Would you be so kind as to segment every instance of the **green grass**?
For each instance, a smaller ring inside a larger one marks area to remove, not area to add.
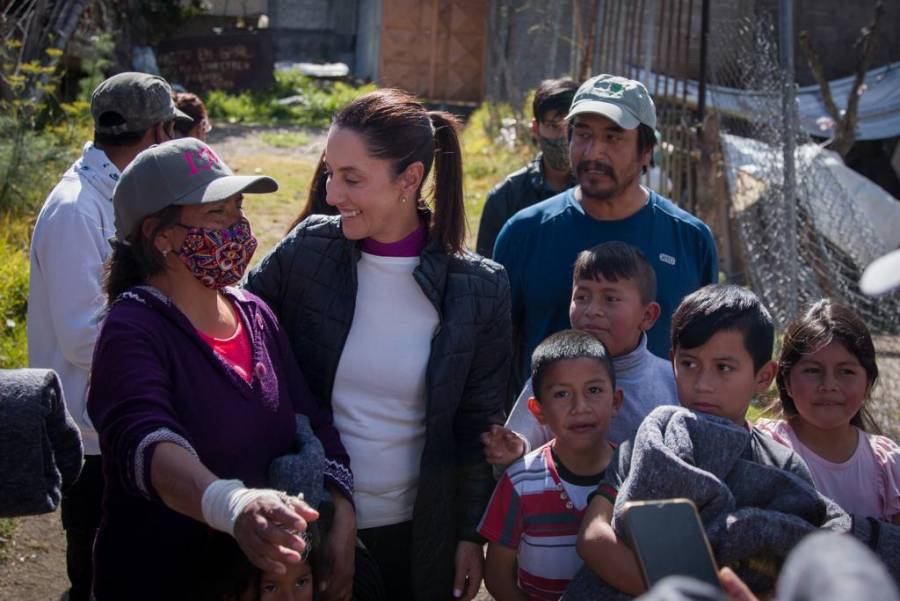
[[[317,160],[311,155],[281,155],[254,153],[255,154],[223,158],[236,173],[249,175],[258,173],[268,175],[276,179],[279,184],[279,190],[273,194],[246,195],[243,207],[252,226],[259,243],[253,263],[258,262],[284,235],[306,199],[307,191]]]
[[[285,149],[299,148],[308,145],[311,140],[311,136],[307,133],[303,131],[275,130],[277,131],[265,132],[260,137],[263,142],[273,147]]]
[[[27,304],[29,269],[29,242],[34,220],[46,196],[57,182],[59,177],[80,152],[80,146],[67,146],[48,141],[45,134],[34,151],[34,156],[40,157],[39,169],[21,170],[16,176],[15,199],[0,211],[0,368],[18,368],[27,366],[27,347],[25,325]]]
[[[7,545],[10,540],[15,529],[15,524],[12,519],[4,518],[0,518],[0,562],[4,561],[8,559]]]
[[[468,226],[468,245],[474,249],[480,218],[487,193],[508,174],[521,168],[531,160],[535,153],[535,148],[529,141],[519,138],[516,145],[511,148],[498,140],[499,128],[498,118],[512,119],[511,113],[508,109],[500,111],[499,115],[492,115],[487,105],[483,105],[470,116],[462,135],[465,201]]]
[[[753,401],[748,409],[746,417],[751,423],[755,423],[758,419],[763,418],[773,419],[778,417],[776,412],[766,410],[768,406],[768,401],[764,402]]]

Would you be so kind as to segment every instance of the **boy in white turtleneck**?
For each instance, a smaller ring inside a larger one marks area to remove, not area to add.
[[[580,253],[574,266],[572,295],[569,312],[571,328],[587,332],[605,344],[613,361],[617,386],[624,393],[624,400],[607,433],[607,439],[615,445],[633,437],[643,418],[657,406],[678,404],[674,376],[669,362],[652,354],[647,348],[646,331],[652,327],[661,312],[656,300],[656,276],[653,268],[640,250],[628,244],[616,241],[601,244]],[[528,399],[533,396],[532,382],[527,380],[504,426],[496,426],[482,436],[487,462],[502,470],[525,453],[549,441],[554,436],[546,426],[541,425],[528,409]]]

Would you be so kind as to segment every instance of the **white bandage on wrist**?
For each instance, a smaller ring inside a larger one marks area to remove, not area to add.
[[[240,510],[245,506],[247,502],[241,503],[239,510],[237,507],[237,501],[244,501],[242,493],[248,490],[240,480],[225,480],[219,479],[208,485],[203,494],[201,504],[203,518],[209,526],[217,530],[233,535],[234,523]]]
[[[234,525],[236,520],[246,506],[253,501],[265,497],[269,497],[277,501],[285,502],[282,498],[285,494],[271,489],[249,489],[245,487],[243,482],[239,480],[220,480],[213,481],[206,489],[202,495],[201,507],[203,518],[209,526],[217,530],[233,535]]]

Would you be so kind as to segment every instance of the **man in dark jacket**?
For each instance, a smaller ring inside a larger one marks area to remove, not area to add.
[[[571,79],[544,80],[536,89],[533,102],[533,116],[531,130],[541,149],[532,162],[521,169],[509,175],[488,194],[481,217],[477,241],[477,252],[485,257],[491,258],[496,237],[507,219],[520,210],[557,194],[575,184],[569,163],[567,129],[565,118],[579,84]]]

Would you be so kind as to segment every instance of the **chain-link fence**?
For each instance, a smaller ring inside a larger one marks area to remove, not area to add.
[[[873,409],[881,426],[896,438],[900,435],[900,295],[874,300],[860,294],[857,283],[862,269],[876,257],[900,244],[896,220],[884,222],[880,217],[897,206],[875,207],[847,183],[858,176],[845,167],[839,156],[821,148],[800,127],[791,91],[786,87],[779,50],[779,2],[772,0],[736,0],[732,2],[710,2],[708,48],[702,53],[702,0],[611,0],[544,3],[531,1],[495,0],[499,39],[492,52],[503,59],[494,79],[504,79],[507,93],[532,86],[545,76],[617,73],[643,81],[657,104],[659,144],[655,158],[657,166],[644,182],[705,220],[715,233],[726,278],[753,287],[771,310],[780,331],[806,303],[828,296],[852,306],[870,326],[877,341],[881,379],[873,394]],[[704,56],[708,57],[706,86],[699,83]],[[705,121],[700,125],[700,104],[706,105]],[[546,39],[547,44],[535,44],[534,39]]]
[[[827,296],[850,305],[870,326],[879,349],[880,383],[873,392],[873,412],[881,426],[896,438],[900,432],[900,301],[897,295],[875,300],[862,295],[857,284],[863,267],[889,249],[869,199],[852,195],[840,156],[823,149],[799,128],[796,117],[784,101],[786,91],[778,54],[778,13],[757,8],[727,19],[720,17],[710,35],[710,103],[720,124],[722,157],[739,256],[733,277],[747,281],[769,306],[780,329],[784,327],[804,304]],[[790,176],[791,151],[793,147],[794,177]]]

